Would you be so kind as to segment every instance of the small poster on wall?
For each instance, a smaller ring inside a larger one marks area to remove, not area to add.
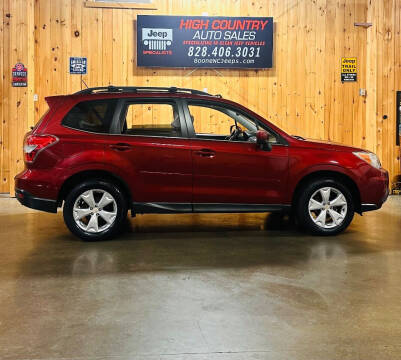
[[[27,68],[25,68],[24,64],[20,63],[17,63],[12,69],[12,87],[27,87]]]
[[[137,65],[149,67],[179,67],[236,68],[271,68],[273,61],[273,17],[220,17],[198,16],[175,16],[137,15]]]
[[[70,63],[69,70],[70,74],[78,74],[83,75],[87,74],[87,58],[85,57],[70,57]]]

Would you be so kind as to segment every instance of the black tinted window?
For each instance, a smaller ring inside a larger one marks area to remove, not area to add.
[[[76,129],[98,133],[108,133],[113,117],[117,99],[109,99],[111,100],[106,100],[84,101],[75,105],[65,117],[62,122],[63,125]]]

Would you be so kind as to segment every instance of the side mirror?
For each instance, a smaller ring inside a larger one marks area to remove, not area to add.
[[[270,142],[269,144],[269,133],[264,130],[258,130],[256,133],[256,140],[257,148],[259,148],[261,150],[271,151],[272,150],[272,146]]]

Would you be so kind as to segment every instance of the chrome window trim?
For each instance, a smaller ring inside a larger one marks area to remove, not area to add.
[[[221,142],[236,143],[253,144],[257,145],[255,144],[257,143],[246,141],[240,141],[224,140],[212,139],[208,139],[194,138],[190,137],[189,139],[193,140],[202,141],[216,141]],[[276,145],[283,146],[289,146],[288,144],[276,143],[269,143],[273,146],[278,146]]]
[[[92,134],[97,135],[117,136],[121,136],[140,137],[145,137],[145,138],[149,137],[156,138],[175,139],[190,139],[192,138],[186,137],[167,137],[152,135],[135,135],[131,134],[111,133],[100,133],[88,131],[86,130],[78,129],[66,126],[67,125],[62,125],[63,127],[76,131]]]

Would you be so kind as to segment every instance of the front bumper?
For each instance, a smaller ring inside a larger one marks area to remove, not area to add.
[[[366,181],[365,186],[365,193],[364,200],[361,205],[361,213],[363,212],[375,210],[380,209],[382,205],[387,199],[389,195],[389,176],[387,171],[381,168],[378,176],[371,177]]]
[[[57,202],[56,200],[40,198],[34,196],[28,192],[21,189],[15,188],[15,195],[18,200],[21,204],[30,208],[47,212],[57,213]]]
[[[377,210],[381,208],[382,204],[376,205],[378,204],[361,204],[361,213],[369,211]]]

